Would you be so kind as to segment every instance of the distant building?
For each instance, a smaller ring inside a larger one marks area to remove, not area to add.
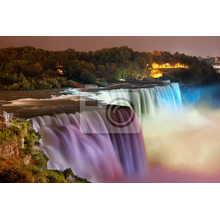
[[[205,59],[206,61],[207,62],[215,69],[217,73],[220,73],[220,57],[208,57]]]
[[[220,58],[219,57],[215,57],[215,63],[220,63]]]
[[[215,69],[217,73],[220,73],[220,62],[218,63],[210,63],[214,69]]]
[[[188,69],[189,67],[188,66],[184,64],[177,63],[174,65],[169,64],[171,63],[167,63],[161,64],[153,63],[152,65],[152,69],[162,69],[166,68],[167,70],[167,68],[171,69],[176,68],[184,68]]]

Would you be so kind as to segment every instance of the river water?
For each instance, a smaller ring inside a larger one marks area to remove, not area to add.
[[[63,113],[73,113],[80,110],[79,107],[79,96],[75,95],[71,95],[65,91],[69,89],[63,88],[58,89],[50,89],[40,90],[18,91],[0,91],[0,109],[8,112],[9,113],[13,113],[14,116],[20,118],[25,118],[25,119],[37,116],[47,115],[51,115]],[[89,98],[88,102],[92,102]],[[77,91],[79,89],[74,89]]]
[[[88,105],[96,105],[91,99],[87,99],[87,92],[92,93],[98,91],[98,90],[126,88],[131,88],[140,86],[143,87],[150,87],[155,86],[152,84],[144,84],[141,82],[136,83],[132,83],[114,84],[109,84],[108,88],[93,88],[87,89],[85,84],[80,84],[78,88],[66,88],[50,89],[36,90],[14,91],[0,91],[0,109],[8,112],[9,113],[13,113],[15,117],[23,118],[27,119],[36,116],[51,115],[63,113],[73,113],[81,111],[79,102],[82,97],[86,99]],[[80,96],[76,94],[80,91]],[[155,81],[155,85],[158,83]],[[75,92],[73,95],[73,90]]]

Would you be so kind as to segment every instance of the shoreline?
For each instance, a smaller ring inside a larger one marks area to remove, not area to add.
[[[0,109],[5,111],[9,113],[13,113],[14,117],[22,118],[26,119],[32,117],[44,115],[51,115],[59,113],[68,112],[74,112],[78,110],[77,106],[74,102],[69,99],[61,99],[59,100],[52,98],[53,95],[58,97],[62,95],[66,95],[69,93],[59,93],[66,90],[68,88],[58,88],[54,89],[32,90],[10,91],[0,91]],[[65,107],[67,109],[64,111]],[[80,88],[75,88],[78,89]]]
[[[127,82],[125,83],[110,83],[108,87],[89,88],[85,88],[85,84],[80,84],[79,88],[64,87],[51,89],[33,90],[6,91],[0,91],[0,109],[5,111],[9,113],[13,113],[14,117],[22,118],[25,119],[38,116],[59,114],[64,113],[73,113],[78,112],[82,109],[80,105],[79,95],[75,94],[71,94],[67,91],[66,93],[65,90],[72,89],[86,93],[91,93],[96,92],[102,90],[109,90],[123,88],[153,87],[158,84],[162,85],[164,83],[148,82]],[[84,96],[88,104],[93,106],[97,103],[93,100]]]

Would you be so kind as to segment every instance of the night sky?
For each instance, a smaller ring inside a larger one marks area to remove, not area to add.
[[[6,36],[0,36],[0,48],[8,47],[11,46],[15,47],[28,46],[33,46],[37,48],[45,49],[50,50],[65,50],[69,48],[72,48],[78,51],[93,51],[98,50],[103,48],[118,47],[126,45],[134,50],[140,51],[151,52],[154,50],[163,51],[168,51],[172,53],[179,52],[188,55],[207,57],[208,56],[220,56],[220,36],[153,36],[66,36],[64,37],[58,36]]]

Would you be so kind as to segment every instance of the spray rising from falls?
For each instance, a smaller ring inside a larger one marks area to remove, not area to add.
[[[50,116],[37,117],[32,119],[35,130],[40,132],[41,136],[41,149],[45,152],[49,159],[48,166],[49,169],[65,169],[71,167],[74,173],[93,182],[123,181],[127,178],[131,178],[139,176],[143,176],[147,174],[147,163],[146,152],[140,124],[147,118],[153,118],[159,114],[165,114],[169,112],[177,113],[182,104],[179,86],[176,82],[170,85],[152,88],[134,89],[130,90],[126,89],[103,91],[97,95],[98,99],[110,104],[103,109],[72,114],[61,114],[50,117]]]

